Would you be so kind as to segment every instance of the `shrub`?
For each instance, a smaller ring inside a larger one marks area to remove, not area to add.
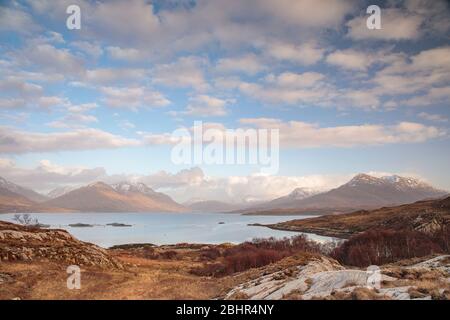
[[[176,251],[170,250],[168,251],[164,251],[159,254],[159,255],[162,259],[166,259],[171,260],[177,257],[177,255],[178,255]]]
[[[143,249],[142,253],[142,257],[153,260],[161,259],[165,259],[170,260],[177,258],[178,255],[177,252],[172,250],[166,251],[157,252],[154,248],[148,247],[147,247]]]
[[[450,226],[444,225],[441,229],[436,232],[435,233],[432,237],[433,241],[439,245],[445,253],[450,253]]]
[[[215,260],[221,256],[221,253],[219,249],[215,248],[207,248],[209,249],[204,249],[200,251],[200,260],[204,261],[208,261]]]
[[[257,249],[259,248],[249,249],[252,248],[248,246],[249,250],[235,253],[227,256],[225,258],[226,273],[231,274],[247,270],[253,268],[261,267],[280,260],[290,255],[290,251],[279,251],[272,249]]]
[[[444,251],[437,241],[425,234],[417,231],[407,230],[374,229],[353,236],[333,251],[331,256],[343,264],[365,267],[373,264],[378,265],[394,262],[398,260],[423,256]]]
[[[13,218],[13,219],[15,222],[24,226],[35,227],[39,227],[40,224],[37,218],[33,218],[28,214],[15,214]]]
[[[147,259],[157,259],[158,255],[155,249],[151,247],[144,247],[142,251],[142,256]]]
[[[222,276],[244,271],[253,268],[264,266],[273,263],[298,252],[320,252],[321,246],[309,240],[303,235],[299,235],[291,238],[277,239],[273,238],[263,239],[255,239],[249,242],[245,242],[235,246],[225,249],[221,255],[219,249],[206,249],[202,251],[200,256],[202,260],[216,260],[222,257],[221,261],[213,264],[206,264],[202,267],[191,270],[191,272],[197,275],[210,276]]]
[[[205,265],[201,267],[191,269],[190,272],[191,273],[198,276],[218,276],[223,275],[227,272],[225,272],[226,266],[222,263],[211,263]]]

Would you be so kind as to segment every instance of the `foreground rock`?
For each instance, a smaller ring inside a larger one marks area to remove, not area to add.
[[[382,268],[380,274],[381,288],[375,288],[369,285],[373,273],[358,269],[346,269],[333,259],[322,257],[314,259],[305,265],[297,266],[294,270],[288,269],[266,274],[235,287],[226,295],[224,299],[300,299],[304,300],[315,299],[391,299],[400,300],[419,299],[423,300],[436,299],[450,299],[450,256],[445,255],[432,258],[421,262],[408,265],[390,265]]]
[[[26,227],[11,223],[0,221],[0,261],[37,261],[42,260],[62,262],[81,266],[90,266],[104,268],[122,268],[122,265],[105,250],[95,245],[80,241],[64,230],[52,230]]]

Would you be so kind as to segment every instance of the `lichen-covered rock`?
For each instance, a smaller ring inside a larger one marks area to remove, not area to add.
[[[45,260],[56,261],[83,266],[91,266],[103,268],[123,268],[120,262],[115,259],[104,249],[92,244],[80,241],[64,230],[58,230],[42,229],[22,226],[11,223],[0,221],[0,261],[24,261]]]
[[[411,292],[416,290],[417,281],[405,279],[400,279],[384,274],[385,269],[380,269],[380,280],[381,288],[376,289],[370,286],[368,279],[371,273],[360,269],[346,269],[334,260],[324,257],[311,259],[309,263],[297,267],[295,272],[286,277],[284,270],[264,275],[235,287],[224,298],[231,299],[243,297],[247,299],[260,299],[275,300],[294,297],[301,300],[318,299],[327,299],[331,298],[340,299],[348,298],[355,299],[390,299],[401,300],[418,299],[422,300],[431,298],[430,294],[422,294],[418,296],[411,296]],[[433,270],[438,270],[441,275],[449,279],[449,255],[443,255],[408,266],[396,267],[404,274],[406,270],[417,269],[430,277]],[[434,279],[436,287],[442,286],[439,293],[440,297],[445,295],[444,293],[448,285],[439,277]]]

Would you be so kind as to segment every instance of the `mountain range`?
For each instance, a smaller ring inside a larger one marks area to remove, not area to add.
[[[287,195],[273,200],[256,204],[249,203],[235,204],[212,200],[195,201],[183,204],[179,204],[166,194],[155,191],[143,183],[122,182],[110,185],[102,182],[97,182],[77,188],[70,187],[55,189],[46,196],[40,194],[30,189],[22,187],[0,177],[0,212],[55,212],[60,211],[91,212],[232,212],[250,214],[284,214],[346,212],[361,209],[368,209],[410,203],[421,200],[441,197],[447,195],[447,191],[437,189],[419,180],[395,175],[378,178],[365,174],[358,174],[348,182],[334,189],[321,193],[311,189],[297,188]]]
[[[92,184],[70,191],[56,198],[50,200],[45,203],[50,206],[67,208],[72,210],[86,212],[183,212],[188,210],[178,203],[165,194],[156,192],[144,184],[141,183],[135,184],[124,182],[112,185],[101,182],[97,182]]]
[[[1,177],[0,178],[0,187],[16,194],[18,194],[34,202],[43,202],[49,199],[49,198],[30,189],[20,186],[9,181]]]
[[[365,174],[358,174],[348,182],[334,189],[321,193],[303,197],[303,193],[298,197],[292,194],[269,202],[267,207],[260,206],[246,210],[246,214],[268,214],[309,213],[313,212],[324,213],[332,213],[347,212],[359,209],[372,209],[387,206],[406,204],[421,200],[442,197],[449,193],[446,191],[437,189],[426,183],[416,179],[407,177],[403,177],[396,175],[383,177],[379,178]]]
[[[176,202],[168,196],[162,193],[156,192],[144,184],[140,183],[135,184],[126,182],[111,185],[101,182],[93,183],[64,193],[51,199],[44,196],[37,198],[32,190],[20,187],[2,178],[0,188],[0,212],[55,212],[59,211],[64,212],[68,211],[79,212],[184,212],[190,210]],[[32,200],[25,195],[30,194],[36,199],[40,199],[40,202]],[[57,194],[56,190],[50,194]]]

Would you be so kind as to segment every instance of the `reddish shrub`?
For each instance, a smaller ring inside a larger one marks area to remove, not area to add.
[[[200,260],[204,261],[206,260],[208,261],[215,260],[221,256],[220,250],[216,248],[207,248],[209,249],[205,249],[201,250],[200,255]]]
[[[154,248],[149,247],[145,247],[142,252],[142,256],[147,259],[156,259],[158,258],[158,254],[156,253]]]
[[[367,231],[354,236],[333,251],[331,256],[343,264],[365,267],[373,264],[378,265],[393,262],[404,259],[423,256],[444,251],[439,244],[430,237],[423,233],[417,231],[405,230],[395,230],[378,229]]]
[[[213,263],[211,264],[205,264],[204,266],[196,268],[191,269],[190,272],[191,273],[198,276],[218,276],[226,274],[226,267],[224,264],[220,263]]]
[[[177,252],[172,250],[168,251],[164,251],[159,254],[159,256],[163,259],[169,259],[169,260],[173,259],[177,257]]]
[[[177,257],[177,252],[172,250],[166,251],[158,252],[153,248],[145,248],[142,252],[142,256],[147,259],[155,260],[158,259],[169,259],[169,260],[173,259]]]
[[[207,264],[203,267],[192,270],[192,273],[199,275],[218,276],[223,276],[247,270],[251,268],[257,268],[280,260],[297,252],[317,252],[321,249],[319,245],[309,240],[303,234],[292,238],[277,239],[273,238],[263,239],[255,239],[250,242],[246,242],[226,249],[222,254],[223,258],[221,263],[211,264]],[[201,253],[201,259],[217,260],[221,255],[219,250],[207,249]]]
[[[441,229],[436,232],[433,236],[433,241],[437,243],[442,249],[445,253],[450,253],[450,226],[443,226]]]
[[[246,252],[239,252],[225,257],[226,274],[231,274],[247,270],[251,268],[255,268],[270,264],[290,255],[289,251],[279,251],[271,249],[254,249]]]

